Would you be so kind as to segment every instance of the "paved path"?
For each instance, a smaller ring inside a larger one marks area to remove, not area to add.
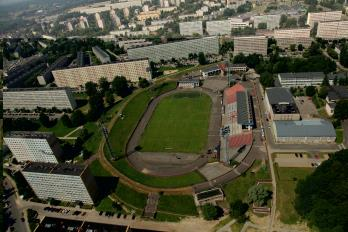
[[[231,232],[231,228],[232,224],[233,224],[237,221],[234,219],[232,219],[232,220],[222,227],[217,230],[216,232]]]

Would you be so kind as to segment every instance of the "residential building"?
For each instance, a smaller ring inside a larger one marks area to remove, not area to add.
[[[8,110],[23,109],[33,110],[39,108],[37,107],[49,109],[54,108],[54,107],[61,110],[66,109],[76,109],[76,102],[72,93],[70,89],[66,88],[16,88],[18,89],[12,88],[14,89],[3,89],[3,108]]]
[[[289,47],[292,45],[296,45],[296,49],[299,44],[300,44],[305,48],[309,47],[311,44],[312,40],[310,37],[310,28],[301,28],[297,29],[282,29],[274,30],[274,38],[275,38],[277,42],[277,46],[283,49],[291,48]]]
[[[129,7],[136,6],[142,6],[142,0],[138,0],[116,1],[112,2],[110,0],[108,1],[103,1],[87,5],[81,6],[74,8],[70,9],[69,12],[76,12],[90,14],[100,13],[101,12],[108,11],[111,9],[127,9],[127,11]],[[128,17],[126,13],[124,17]],[[129,12],[128,10],[128,14],[129,16]]]
[[[191,36],[195,34],[203,35],[203,30],[202,21],[195,21],[191,22],[181,22],[179,23],[180,35],[184,35]]]
[[[46,200],[49,199],[54,199],[66,202],[82,202],[85,204],[93,205],[97,195],[97,185],[94,178],[90,172],[87,166],[63,163],[59,164],[32,162],[26,165],[21,171],[26,180],[38,198]]]
[[[264,56],[267,56],[267,52],[268,40],[265,36],[248,36],[246,37],[234,37],[234,54],[236,55],[240,53],[242,53],[246,55],[253,54],[253,53],[260,54]]]
[[[197,79],[182,79],[184,80],[179,80],[178,83],[178,88],[195,88],[200,86],[200,81]]]
[[[334,143],[336,139],[336,133],[332,123],[326,120],[320,119],[309,119],[311,120],[291,121],[273,121],[272,128],[275,140],[278,143],[303,144],[315,144],[330,143]]]
[[[141,12],[137,15],[137,19],[140,21],[145,21],[147,19],[159,19],[160,17],[161,12],[157,10],[153,11]]]
[[[133,39],[135,40],[131,40],[119,41],[118,44],[119,46],[125,48],[123,49],[128,50],[130,48],[142,47],[152,45],[152,43],[151,41],[147,41],[144,39]]]
[[[229,18],[231,25],[231,29],[243,28],[248,27],[249,27],[249,20],[247,19],[236,17],[232,17],[234,18]]]
[[[115,26],[120,27],[122,25],[121,22],[120,18],[116,15],[115,11],[111,9],[110,12],[110,16],[113,21],[114,25],[117,25]]]
[[[128,19],[129,17],[129,12],[130,14],[128,7],[127,7],[123,9],[123,13],[125,18]]]
[[[77,67],[81,67],[88,66],[91,64],[90,57],[89,55],[81,51],[79,51],[78,53],[77,51],[77,56],[76,63]]]
[[[277,28],[279,28],[279,26],[281,15],[279,14],[275,14],[277,15],[268,15],[254,16],[254,28],[258,28],[259,24],[261,23],[265,23],[267,25],[267,29],[271,30]]]
[[[204,70],[201,70],[202,77],[205,78],[210,77],[208,76],[213,76],[220,75],[221,73],[221,68],[217,65],[212,67],[211,67],[203,69]]]
[[[215,21],[207,21],[206,24],[206,30],[209,35],[230,35],[231,33],[232,28],[231,21],[229,20],[219,20]]]
[[[333,22],[319,22],[318,26],[317,33],[316,37],[328,40],[347,39],[348,39],[348,21],[335,21]]]
[[[44,71],[42,75],[37,76],[37,79],[40,85],[46,85],[54,80],[52,73],[53,70],[62,68],[67,67],[70,63],[71,59],[70,56],[61,56]]]
[[[98,27],[98,28],[103,29],[104,29],[104,24],[102,19],[101,18],[99,13],[95,13],[95,17],[96,23]]]
[[[110,31],[109,33],[110,35],[119,36],[133,36],[135,37],[140,36],[144,36],[149,35],[149,31],[145,30],[135,31],[133,31],[129,29],[123,29],[125,30]]]
[[[206,204],[216,204],[216,201],[223,201],[224,199],[224,194],[221,188],[215,188],[211,189],[197,193],[194,196],[195,204],[198,206],[202,206]]]
[[[108,81],[112,81],[116,76],[124,76],[128,80],[132,82],[138,82],[140,76],[141,77],[151,81],[152,79],[150,67],[149,60],[145,59],[140,60],[132,60],[124,62],[82,67],[57,70],[52,71],[53,77],[54,75],[56,85],[60,87],[64,87],[79,88],[84,87],[85,83],[90,82],[98,83],[99,79],[103,77],[107,78]]]
[[[317,86],[321,85],[324,78],[325,78],[325,74],[322,72],[301,72],[297,73],[280,73],[278,74],[278,78],[279,82],[282,87],[298,87],[313,86]]]
[[[111,62],[110,57],[106,52],[99,47],[97,46],[93,46],[95,47],[92,47],[93,54],[95,55],[102,64],[110,63]]]
[[[30,161],[34,162],[57,163],[62,157],[62,151],[60,147],[58,139],[54,135],[53,133],[47,132],[21,131],[12,131],[5,134],[4,140],[14,157],[19,162],[23,162]]]
[[[300,114],[296,104],[290,91],[288,88],[276,87],[272,88],[267,88],[265,92],[266,92],[265,97],[265,101],[267,108],[267,115],[270,119],[275,120],[300,120]]]
[[[348,89],[345,87],[347,86],[330,86],[328,92],[328,94],[326,98],[326,106],[325,108],[328,115],[331,116],[334,114],[335,106],[336,108],[336,103],[341,100],[348,100]]]
[[[249,67],[245,64],[232,64],[228,67],[230,71],[235,72],[246,72],[248,68]]]
[[[66,22],[66,25],[67,31],[71,32],[72,30],[73,32],[73,27],[71,23],[72,22],[67,21],[69,22]]]
[[[218,37],[205,37],[203,38],[190,40],[186,40],[178,42],[169,43],[163,44],[144,47],[129,49],[127,51],[129,59],[147,58],[151,61],[158,62],[162,60],[169,60],[173,58],[177,59],[184,58],[188,58],[189,54],[192,54],[202,52],[206,54],[219,54],[219,41]]]
[[[342,17],[342,11],[340,10],[338,11],[333,11],[314,13],[308,13],[307,20],[306,24],[310,26],[312,28],[315,24],[316,23],[323,22],[336,21],[340,21]]]

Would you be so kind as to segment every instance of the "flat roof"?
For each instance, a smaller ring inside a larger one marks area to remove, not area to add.
[[[320,119],[310,119],[312,120],[290,121],[273,121],[276,131],[278,137],[336,137],[336,133],[332,123],[326,120]]]
[[[281,73],[277,74],[282,78],[280,79],[289,79],[306,78],[324,78],[325,76],[326,75],[322,72],[299,72],[297,73]]]
[[[103,50],[98,46],[93,46],[95,47],[92,47],[93,52],[99,53],[97,54],[99,55],[105,59],[110,58],[110,56]]]
[[[289,103],[289,104],[294,103],[293,97],[289,89],[288,88],[278,87],[274,87],[272,88],[266,88],[266,93],[270,104]]]
[[[59,174],[64,175],[79,176],[82,174],[85,169],[85,166],[81,165],[62,163],[57,164],[51,163],[33,162],[29,162],[23,169],[24,172],[46,173],[49,174]]]
[[[37,87],[35,88],[11,88],[3,89],[4,92],[8,92],[25,91],[46,91],[63,90],[67,90],[70,88],[64,87]]]
[[[15,138],[30,138],[45,139],[50,137],[54,135],[53,134],[52,132],[47,132],[29,131],[9,131],[11,132],[7,132],[4,137]]]
[[[184,80],[180,80],[177,82],[182,83],[199,83],[199,80],[197,79],[182,79]]]
[[[328,91],[328,96],[329,100],[335,100],[348,99],[348,91],[347,86],[330,86],[329,90]]]
[[[250,107],[248,97],[248,95],[246,91],[242,91],[244,92],[238,92],[236,93],[237,105],[237,120],[238,124],[247,125],[252,125],[253,123],[252,113]]]
[[[214,67],[209,67],[202,70],[202,72],[208,72],[220,70],[221,69],[217,66],[212,66]]]

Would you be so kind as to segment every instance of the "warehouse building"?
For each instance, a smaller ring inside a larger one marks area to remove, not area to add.
[[[22,173],[28,183],[31,187],[38,198],[46,200],[51,198],[66,202],[82,202],[85,204],[93,205],[97,195],[97,186],[94,178],[90,172],[87,166],[78,165],[62,163],[61,164],[43,163],[33,162],[28,164],[23,168]]]
[[[197,34],[202,36],[203,34],[203,26],[202,21],[195,21],[191,22],[180,22],[179,25],[180,35],[189,36],[193,36],[191,35]]]
[[[281,48],[282,49],[286,49],[290,48],[291,45],[296,45],[297,47],[300,43],[304,48],[306,48],[310,46],[312,41],[310,37],[310,28],[300,28],[298,29],[284,29],[274,30],[274,38],[275,38],[277,42],[277,46]]]
[[[342,11],[340,10],[338,11],[333,11],[314,13],[308,13],[307,19],[307,23],[306,24],[310,26],[312,28],[315,24],[316,23],[323,22],[336,21],[340,21],[342,17]]]
[[[110,63],[111,62],[110,57],[106,52],[99,47],[97,46],[93,46],[95,47],[92,47],[93,54],[95,55],[102,64]]]
[[[16,89],[3,89],[3,108],[8,110],[23,109],[33,110],[39,107],[43,108],[50,109],[54,107],[61,110],[68,109],[76,109],[76,102],[74,98],[73,94],[70,89],[66,88],[20,88]]]
[[[198,39],[179,41],[181,42],[175,42],[157,45],[137,48],[129,49],[127,50],[128,56],[131,59],[148,58],[150,61],[159,62],[162,60],[169,60],[173,58],[177,59],[184,58],[188,58],[189,54],[197,54],[200,52],[204,52],[204,54],[219,54],[219,38],[215,36],[216,37],[206,37]]]
[[[265,97],[265,101],[267,108],[269,114],[266,114],[273,120],[300,120],[300,114],[296,104],[290,91],[288,88],[275,87],[273,88],[267,88],[265,92],[266,92]]]
[[[234,37],[234,55],[236,55],[240,53],[247,55],[255,53],[260,55],[267,56],[267,52],[268,40],[265,36],[250,36],[246,37]]]
[[[346,39],[348,39],[348,21],[336,21],[332,22],[320,22],[318,25],[317,33],[316,37],[321,38],[327,40]]]
[[[143,59],[139,60],[133,60],[120,63],[115,63],[100,65],[82,67],[57,70],[52,71],[57,86],[62,87],[79,88],[84,87],[85,83],[90,82],[98,83],[100,78],[104,77],[110,82],[117,76],[124,76],[128,80],[135,83],[139,82],[139,77],[145,78],[149,81],[153,80],[152,79],[150,65],[148,59]]]
[[[23,162],[30,161],[34,162],[57,163],[62,157],[62,151],[60,147],[58,139],[54,135],[53,133],[47,132],[21,131],[13,131],[6,134],[5,133],[4,140],[14,157],[19,162]]]
[[[288,143],[305,144],[334,143],[336,139],[336,133],[334,128],[331,122],[321,119],[310,119],[312,120],[290,121],[273,121],[272,127],[274,136],[277,143]]]
[[[281,86],[289,88],[290,87],[297,87],[314,86],[318,86],[322,84],[324,77],[325,79],[325,74],[322,72],[300,72],[298,73],[279,73],[278,75],[278,79]]]

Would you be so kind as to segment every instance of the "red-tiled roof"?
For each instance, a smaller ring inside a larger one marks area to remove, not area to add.
[[[251,145],[253,139],[252,132],[247,132],[249,133],[238,134],[240,135],[234,135],[229,137],[229,147],[232,148],[236,148],[240,147],[244,145]]]
[[[240,84],[238,83],[233,86],[225,90],[224,95],[225,93],[225,100],[227,104],[228,104],[232,103],[236,101],[236,94],[237,92],[241,92],[245,91],[245,88]]]

